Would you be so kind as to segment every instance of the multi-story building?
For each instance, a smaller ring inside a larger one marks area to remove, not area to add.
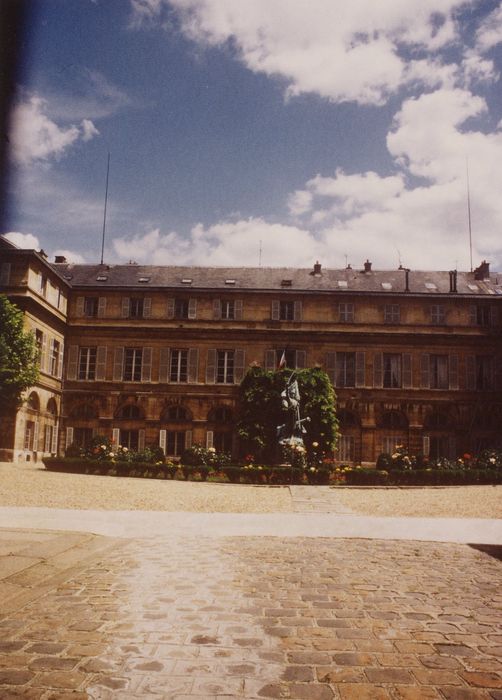
[[[40,252],[20,250],[3,243],[1,290],[22,307],[40,346],[41,378],[38,386],[27,392],[27,402],[19,412],[11,454],[16,459],[27,459],[87,443],[95,434],[103,434],[132,449],[157,444],[173,457],[194,443],[236,451],[237,388],[249,365],[257,364],[274,370],[284,351],[288,368],[323,366],[335,386],[341,433],[336,455],[340,461],[374,462],[380,452],[393,451],[397,443],[407,445],[412,452],[438,456],[453,456],[489,446],[501,446],[502,406],[502,322],[499,311],[502,301],[502,275],[489,272],[489,265],[483,262],[474,272],[374,271],[368,260],[361,269],[324,270],[318,262],[311,269],[194,267],[122,265],[73,265],[58,257],[51,265]]]

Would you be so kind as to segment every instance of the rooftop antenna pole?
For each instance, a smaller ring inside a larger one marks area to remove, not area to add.
[[[470,262],[470,271],[473,272],[472,247],[472,235],[471,218],[470,195],[469,172],[468,157],[466,157],[466,168],[467,190],[467,198],[468,218],[469,240]]]
[[[259,243],[259,267],[261,267],[262,263],[262,240],[260,240]]]
[[[101,255],[101,259],[100,263],[103,264],[104,258],[105,229],[106,227],[107,202],[108,196],[109,171],[110,167],[110,152],[108,152],[107,167],[106,184],[105,195],[104,212],[103,225],[102,240]]]

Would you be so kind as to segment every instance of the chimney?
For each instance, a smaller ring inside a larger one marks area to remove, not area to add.
[[[457,270],[454,270],[449,272],[450,282],[450,293],[456,293],[457,291]]]
[[[364,273],[372,272],[371,271],[372,267],[372,263],[367,259],[364,264]]]
[[[321,276],[321,265],[318,260],[314,265],[313,272],[314,276]]]
[[[474,276],[475,280],[479,280],[480,281],[484,280],[489,279],[489,269],[490,265],[485,259],[474,271]]]
[[[409,279],[410,269],[408,268],[403,268],[405,273],[405,292],[409,292],[410,291],[409,284]]]
[[[59,263],[63,264],[67,262],[67,260],[65,256],[61,255],[56,255],[55,258],[55,263]]]

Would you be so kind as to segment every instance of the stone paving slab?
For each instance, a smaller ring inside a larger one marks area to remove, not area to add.
[[[306,698],[314,700],[502,700],[502,605],[500,561],[485,552],[461,544],[318,538],[181,536],[169,533],[160,537],[136,538],[105,550],[35,600],[0,614],[0,698],[117,699],[161,698],[180,700],[211,698]]]

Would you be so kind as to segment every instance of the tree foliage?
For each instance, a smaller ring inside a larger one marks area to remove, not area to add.
[[[268,462],[278,457],[276,427],[286,422],[288,412],[282,405],[281,394],[293,370],[287,369],[274,372],[265,370],[260,367],[251,367],[246,374],[239,388],[240,409],[238,432],[242,454],[252,454],[257,460]],[[336,399],[334,390],[326,373],[320,367],[295,371],[300,393],[301,417],[310,417],[310,422],[305,424],[307,431],[303,439],[308,450],[312,450],[312,443],[318,443],[316,450],[320,452],[331,453],[335,446],[338,433],[338,425],[335,406]]]
[[[33,334],[24,330],[22,311],[8,300],[5,295],[0,295],[0,409],[7,410],[17,407],[20,403],[23,391],[34,384],[37,380],[39,375],[38,360],[38,352]]]

